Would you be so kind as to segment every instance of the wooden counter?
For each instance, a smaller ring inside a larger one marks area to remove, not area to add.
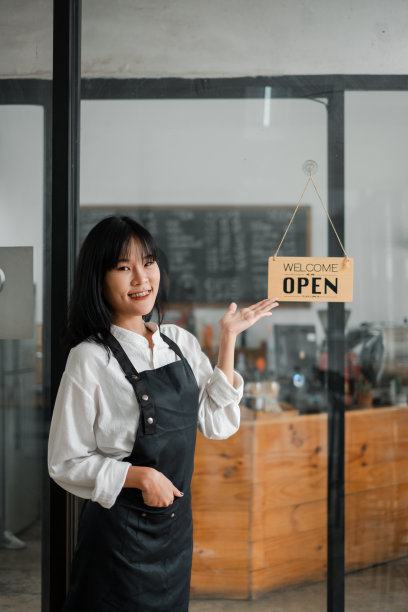
[[[284,412],[278,415],[251,412],[243,408],[241,428],[236,435],[226,441],[210,441],[198,434],[195,475],[193,481],[193,504],[195,541],[192,580],[192,598],[215,598],[255,599],[272,590],[295,584],[323,580],[326,572],[327,480],[327,414],[299,416],[296,412]],[[346,413],[346,570],[359,569],[408,555],[408,408],[383,408],[354,410]]]

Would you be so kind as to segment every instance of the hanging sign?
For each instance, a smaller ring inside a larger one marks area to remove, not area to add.
[[[330,257],[326,258],[310,257],[270,257],[268,268],[268,297],[276,297],[281,301],[304,302],[351,302],[353,298],[353,274],[354,262],[352,258],[344,257]]]
[[[317,170],[317,164],[312,160],[307,160],[302,167],[309,177],[298,203],[274,256],[269,258],[268,273],[268,298],[276,297],[281,301],[306,302],[351,302],[353,298],[353,282],[354,260],[347,255],[327,209],[324,204],[321,196],[312,176]],[[312,183],[345,257],[328,257],[324,258],[308,257],[276,257],[298,210],[304,195],[310,183]]]

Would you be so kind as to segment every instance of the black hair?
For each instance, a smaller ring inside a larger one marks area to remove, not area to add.
[[[68,310],[67,322],[63,338],[64,346],[67,352],[82,341],[88,339],[106,346],[106,340],[109,334],[112,321],[113,313],[102,294],[103,282],[106,272],[112,269],[116,266],[119,259],[127,250],[132,239],[136,239],[145,254],[158,263],[161,274],[159,289],[152,312],[142,317],[146,321],[150,320],[154,310],[157,311],[159,327],[163,319],[168,287],[166,259],[148,230],[133,219],[126,216],[110,216],[99,222],[89,233],[85,239],[79,253],[74,283]],[[160,262],[162,258],[165,266]]]

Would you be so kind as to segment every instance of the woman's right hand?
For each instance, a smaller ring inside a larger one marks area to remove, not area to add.
[[[153,468],[138,466],[130,466],[124,486],[127,487],[139,488],[142,492],[144,503],[149,506],[156,507],[168,507],[173,503],[175,497],[182,497],[183,495],[164,474]]]

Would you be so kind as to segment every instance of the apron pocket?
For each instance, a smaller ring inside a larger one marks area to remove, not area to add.
[[[122,552],[124,556],[130,563],[143,564],[150,564],[165,559],[168,555],[172,553],[169,546],[174,514],[166,512],[152,512],[136,510],[130,510],[127,517],[126,536]]]

